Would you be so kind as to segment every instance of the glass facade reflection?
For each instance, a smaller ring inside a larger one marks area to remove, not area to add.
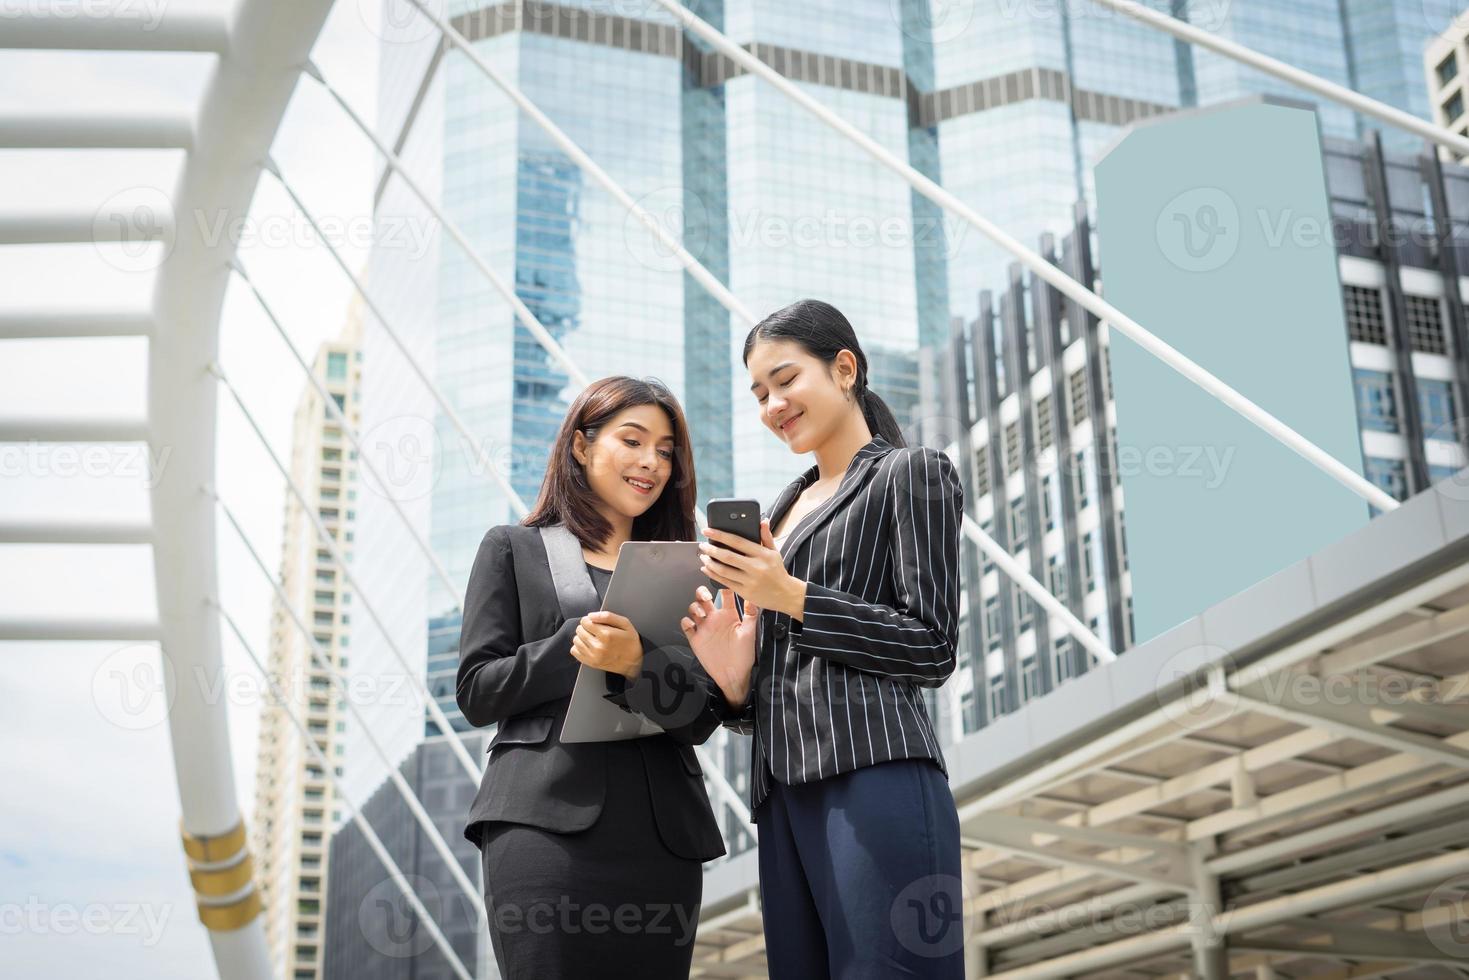
[[[1030,375],[1037,365],[1006,365],[1004,317],[1014,315],[1035,359],[1045,353],[1022,282],[1015,311],[1000,309],[1013,257],[936,207],[782,95],[685,34],[654,3],[587,0],[541,3],[451,0],[447,12],[483,58],[518,87],[759,316],[807,295],[830,300],[850,317],[871,357],[873,385],[912,429],[943,435],[943,409],[919,397],[954,320],[994,322],[987,341],[961,340],[967,362],[992,351],[996,408],[1014,394],[1006,375]],[[1093,166],[1125,127],[1158,114],[1258,93],[1302,94],[1084,0],[1054,2],[919,0],[708,0],[690,6],[805,91],[1028,245],[1089,226]],[[682,400],[692,426],[701,500],[734,494],[768,501],[812,461],[794,457],[762,426],[740,355],[745,331],[634,219],[458,51],[441,49],[423,25],[405,21],[383,41],[379,130],[484,258],[589,376],[655,376]],[[379,303],[479,443],[472,453],[377,330],[367,330],[367,361],[384,367],[364,381],[364,428],[410,476],[363,501],[359,557],[366,591],[382,596],[387,635],[366,627],[356,659],[366,670],[396,671],[388,643],[443,681],[448,651],[425,637],[431,620],[442,629],[461,596],[448,593],[381,499],[394,495],[457,583],[463,583],[484,530],[519,516],[486,467],[493,466],[531,504],[574,385],[454,241],[439,234],[423,256],[375,250],[368,274]],[[1438,0],[1149,0],[1149,5],[1426,117],[1420,45],[1456,12]],[[1076,671],[1076,652],[1056,636],[1051,650],[1013,642],[1017,624],[1040,617],[997,583],[968,606],[980,640],[936,709],[951,735]],[[1107,593],[1084,617],[1102,633],[1124,639],[1127,599],[1111,582],[1125,571],[1125,556],[1097,531],[1057,558],[1051,577],[1080,596]],[[1077,438],[1074,472],[1052,474],[1053,513],[1110,507],[1090,441]],[[383,176],[377,215],[433,223],[401,183]],[[1037,397],[1034,411],[1095,411],[1085,383]],[[1348,112],[1325,106],[1320,115],[1327,135],[1356,138],[1364,126]],[[423,734],[422,714],[398,722],[381,709],[394,751]],[[997,459],[975,479],[1004,479],[1005,433],[1001,430],[974,451]],[[1003,507],[974,509],[981,525],[1022,534]],[[1085,333],[1074,311],[1054,343],[1068,349]],[[964,397],[983,415],[983,386],[970,377]],[[1423,413],[1437,419],[1451,408],[1433,389]],[[975,572],[990,582],[999,574],[976,557]],[[984,290],[997,306],[981,312]]]

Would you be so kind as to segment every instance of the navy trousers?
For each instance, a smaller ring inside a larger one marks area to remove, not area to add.
[[[959,829],[955,806],[943,772],[929,759],[888,761],[803,785],[785,785],[771,779],[771,792],[756,813],[763,920],[770,980],[883,980],[905,977],[964,980],[964,929]]]

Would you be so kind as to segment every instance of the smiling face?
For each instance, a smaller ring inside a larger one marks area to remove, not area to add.
[[[860,412],[850,393],[857,376],[857,361],[852,351],[841,350],[832,364],[827,364],[791,340],[761,340],[751,348],[746,363],[752,382],[751,390],[758,402],[763,423],[796,454],[812,452],[846,424],[852,412]]]
[[[631,519],[642,515],[656,502],[673,475],[674,443],[671,423],[667,414],[657,405],[645,404],[629,408],[608,419],[589,441],[580,430],[574,436],[573,457],[583,466],[588,483],[600,502],[600,507],[609,517],[615,513]]]

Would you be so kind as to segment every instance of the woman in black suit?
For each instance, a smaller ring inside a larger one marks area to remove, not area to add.
[[[594,382],[574,401],[560,430],[536,506],[520,525],[495,526],[485,535],[473,565],[465,599],[456,694],[459,708],[474,726],[499,725],[464,834],[481,848],[493,946],[501,975],[509,980],[688,977],[702,891],[702,863],[725,853],[694,749],[719,726],[717,691],[688,651],[650,648],[626,618],[598,610],[624,540],[692,540],[695,479],[684,415],[671,393],[659,383],[618,377]],[[581,663],[607,671],[609,700],[660,723],[663,733],[624,741],[562,744],[561,727]]]
[[[781,493],[762,524],[760,545],[709,528],[704,571],[724,588],[718,608],[704,589],[681,624],[692,648],[725,695],[730,726],[754,735],[751,808],[758,830],[762,909],[770,976],[776,980],[813,978],[963,977],[963,913],[958,822],[943,756],[920,691],[941,686],[955,668],[959,603],[959,540],[964,501],[956,469],[945,454],[926,448],[908,448],[888,407],[868,387],[867,360],[846,317],[828,304],[807,300],[786,307],[757,324],[745,340],[744,357],[763,423],[796,454],[814,453],[817,462]]]

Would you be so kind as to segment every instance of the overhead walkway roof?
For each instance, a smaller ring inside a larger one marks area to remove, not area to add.
[[[965,844],[966,931],[970,975],[1021,979],[1252,975],[1337,980],[1372,977],[1469,977],[1469,940],[1463,933],[1469,889],[1469,475],[1467,471],[1349,536],[982,729],[946,750]],[[766,976],[754,852],[709,870],[695,975],[732,978]]]

